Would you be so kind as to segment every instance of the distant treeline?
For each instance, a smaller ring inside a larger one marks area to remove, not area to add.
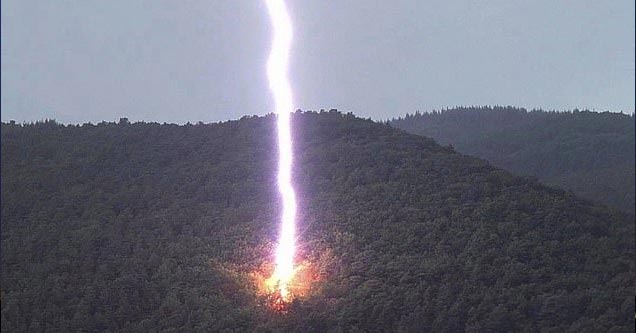
[[[454,146],[459,152],[485,159],[497,166],[521,175],[536,177],[546,184],[569,190],[581,196],[633,214],[635,205],[635,115],[607,112],[601,113],[577,110],[565,112],[531,110],[509,107],[463,107],[427,113],[418,112],[390,121],[391,125],[415,134],[431,137],[441,144]]]
[[[277,150],[274,116],[251,117],[219,124],[176,125],[121,122],[62,126],[50,120],[30,125],[2,124],[1,141],[1,247],[1,323],[3,332],[157,332],[162,331],[185,332],[516,332],[521,331],[634,332],[635,226],[631,218],[558,189],[546,187],[530,177],[519,177],[423,137],[333,111],[320,113],[296,113],[293,118],[295,151],[294,178],[298,195],[299,260],[309,261],[319,277],[306,297],[295,300],[284,316],[267,308],[265,296],[258,295],[252,274],[272,259],[280,212],[276,180]]]

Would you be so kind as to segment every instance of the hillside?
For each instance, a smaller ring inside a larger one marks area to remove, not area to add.
[[[618,212],[490,166],[486,161],[459,154],[428,139],[349,115],[307,112],[294,114],[296,162],[295,182],[299,196],[301,260],[311,263],[318,275],[307,296],[295,300],[285,315],[269,309],[253,282],[253,274],[269,262],[276,236],[279,210],[275,181],[276,153],[273,116],[253,117],[217,124],[184,126],[126,122],[64,126],[49,122],[27,125],[2,124],[2,272],[1,281],[2,331],[249,331],[274,332],[381,331],[579,331],[634,332],[634,221]]]
[[[458,152],[485,159],[494,165],[520,175],[534,176],[546,184],[569,190],[582,197],[634,214],[636,185],[635,152],[635,116],[615,113],[599,113],[586,111],[560,112],[531,111],[510,107],[473,107],[452,109],[439,112],[410,115],[391,121],[392,125],[412,133],[430,137],[444,145],[452,144]]]

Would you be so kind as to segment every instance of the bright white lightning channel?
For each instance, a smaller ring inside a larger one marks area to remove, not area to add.
[[[277,121],[279,156],[278,183],[279,190],[282,197],[283,208],[279,239],[276,251],[276,265],[274,274],[271,278],[276,285],[282,299],[287,300],[291,297],[288,287],[294,273],[295,236],[296,199],[291,177],[293,152],[292,147],[291,125],[292,103],[292,92],[288,77],[289,54],[292,40],[292,23],[283,0],[266,0],[267,6],[273,29],[273,41],[267,65],[267,74],[270,88],[274,98]]]

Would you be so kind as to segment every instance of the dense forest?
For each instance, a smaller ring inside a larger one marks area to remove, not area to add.
[[[452,145],[461,153],[485,159],[494,165],[520,175],[536,177],[546,184],[572,191],[578,195],[634,214],[636,185],[635,152],[635,116],[608,112],[602,113],[575,110],[571,112],[549,112],[538,110],[529,111],[511,107],[469,107],[452,109],[429,113],[419,113],[392,120],[391,124],[408,132],[433,138],[442,145]]]
[[[275,116],[255,117],[215,124],[179,125],[129,122],[123,119],[116,123],[64,125],[49,121],[25,125],[3,123],[1,136],[2,208],[1,324],[3,332],[88,331],[169,332],[251,331],[268,332],[412,332],[575,331],[634,332],[635,232],[632,218],[564,191],[542,185],[535,178],[515,176],[480,159],[462,155],[429,139],[381,124],[335,112],[295,112],[293,119],[296,158],[294,177],[299,199],[299,261],[309,262],[318,276],[307,295],[295,299],[284,314],[272,310],[254,282],[253,273],[271,261],[280,211],[276,182]]]

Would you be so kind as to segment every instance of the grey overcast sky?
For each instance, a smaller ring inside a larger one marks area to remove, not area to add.
[[[316,1],[287,0],[295,27],[291,74],[297,109],[335,108],[380,120],[419,110],[425,111],[460,105],[509,105],[560,110],[578,108],[633,112],[635,105],[634,0],[525,0],[454,1],[412,0],[360,0]],[[178,123],[235,119],[247,114],[268,114],[273,105],[265,77],[265,64],[269,50],[270,28],[263,0],[171,1],[167,0],[1,0],[1,96],[2,120],[32,121],[51,117],[65,123],[112,121],[122,117],[138,120]]]

